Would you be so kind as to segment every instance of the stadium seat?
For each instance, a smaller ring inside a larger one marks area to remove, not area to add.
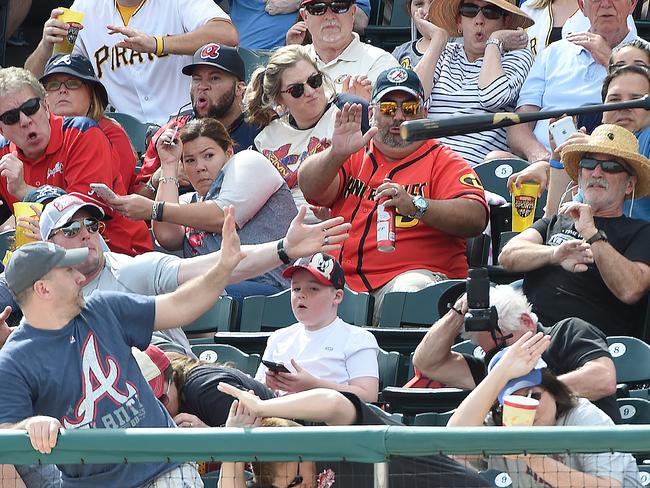
[[[389,404],[391,412],[400,412],[406,415],[414,415],[427,412],[436,412],[443,413],[458,407],[470,391],[454,388],[410,388],[392,387],[388,386],[382,390],[382,399]]]
[[[453,414],[455,410],[451,410],[446,412],[428,412],[422,413],[415,415],[412,425],[417,426],[438,426],[442,427],[446,426],[450,418]]]
[[[259,49],[252,49],[240,47],[239,46],[238,51],[243,60],[245,65],[246,80],[247,84],[253,72],[257,67],[266,65],[269,57],[272,53],[272,51]]]
[[[473,344],[470,340],[466,340],[461,342],[457,343],[452,346],[451,350],[455,352],[471,355],[477,358],[482,359],[485,355],[485,353],[481,347]]]
[[[503,472],[499,470],[493,469],[482,471],[479,473],[481,477],[485,479],[489,483],[491,487],[498,488],[509,488],[513,486],[512,480],[510,476],[507,472]]]
[[[385,7],[388,2],[372,2],[371,18],[373,22],[370,21],[364,32],[364,38],[367,43],[374,45],[390,52],[399,45],[412,39],[413,34],[411,26],[411,18],[407,10],[402,2],[393,2],[389,15]]]
[[[258,368],[261,358],[259,354],[247,354],[232,346],[228,345],[206,344],[195,344],[191,346],[192,351],[200,360],[212,363],[226,364],[250,375],[254,376]]]
[[[465,280],[447,280],[427,287],[416,292],[390,292],[386,294],[380,312],[379,327],[399,327],[403,325],[424,326],[430,326],[446,312],[447,303],[452,303],[465,291]]]
[[[231,331],[235,326],[237,301],[228,296],[222,296],[207,312],[190,324],[183,328],[187,334],[192,334],[222,331]]]
[[[146,150],[147,133],[151,124],[139,121],[134,117],[126,113],[114,112],[106,112],[105,116],[119,123],[126,132],[138,156],[139,160]]]
[[[640,477],[642,486],[650,486],[650,465],[645,464],[641,464],[637,466],[640,474]]]
[[[507,184],[508,179],[512,174],[517,173],[528,167],[528,162],[521,159],[496,159],[477,165],[473,169],[480,179],[484,189],[497,194],[501,196],[509,202],[511,201],[511,196]]]
[[[405,423],[405,419],[403,414],[399,413],[390,413],[383,410],[379,407],[376,405],[368,403],[367,406],[372,410],[379,415],[381,415],[392,418],[394,420],[403,423]]]
[[[297,322],[291,308],[290,297],[290,290],[286,290],[270,296],[252,296],[244,298],[242,307],[240,331],[249,332],[270,331],[290,325]],[[344,297],[338,312],[339,317],[350,324],[362,326],[369,324],[372,312],[373,300],[368,293],[357,293],[346,287],[344,291]]]
[[[0,0],[0,66],[6,66],[6,51],[7,31],[7,27],[9,4],[9,0]]]
[[[396,386],[400,383],[399,376],[400,354],[394,351],[388,352],[382,349],[380,349],[377,356],[379,371],[379,390],[382,391],[385,387],[392,386]]]
[[[628,391],[630,396],[634,397],[650,399],[650,394],[648,388],[650,381],[650,345],[649,345],[637,338],[625,336],[609,336],[607,340],[610,352],[616,369],[617,381],[619,385],[619,391],[623,388]]]
[[[621,414],[622,424],[650,424],[650,401],[640,398],[617,398],[617,405]]]
[[[0,263],[4,259],[6,252],[10,250],[13,247],[15,234],[15,229],[11,229],[0,232]],[[0,270],[4,270],[4,265],[0,264]]]
[[[466,240],[466,256],[469,268],[483,267],[487,266],[490,248],[490,236],[481,233],[480,235]]]

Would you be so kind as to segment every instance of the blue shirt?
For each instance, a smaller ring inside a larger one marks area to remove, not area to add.
[[[0,373],[3,379],[3,386],[0,390],[0,423],[15,423],[29,417],[43,415],[59,419],[64,429],[174,427],[173,422],[164,407],[155,397],[131,353],[131,345],[144,350],[150,342],[155,316],[154,297],[108,292],[97,292],[87,299],[86,305],[79,314],[61,329],[51,330],[36,328],[23,321],[0,351]],[[176,464],[151,463],[147,464],[132,463],[128,464],[92,464],[58,465],[63,472],[63,487],[137,487],[174,468]]]
[[[632,207],[632,213],[631,217],[648,221],[650,221],[650,196],[646,196],[634,200],[634,204]],[[648,127],[635,134],[639,140],[640,148],[639,153],[646,157],[650,157],[650,127]],[[631,204],[631,199],[626,199],[624,205],[624,214],[630,217],[629,213]]]

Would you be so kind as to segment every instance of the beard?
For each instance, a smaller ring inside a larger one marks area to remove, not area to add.
[[[373,117],[373,125],[378,126],[378,132],[375,137],[382,141],[386,146],[393,148],[403,148],[408,146],[412,143],[404,140],[399,133],[391,133],[390,130],[394,128],[399,128],[400,124],[394,125],[390,123],[382,123]]]
[[[207,113],[204,115],[199,115],[196,105],[194,96],[192,96],[192,104],[194,112],[201,118],[206,117],[221,119],[228,113],[235,102],[236,92],[236,85],[233,83],[230,90],[220,96],[215,103],[208,104]]]

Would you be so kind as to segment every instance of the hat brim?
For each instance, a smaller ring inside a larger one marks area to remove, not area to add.
[[[309,272],[318,281],[322,284],[329,286],[334,286],[330,281],[317,271],[310,267],[301,265],[293,265],[288,267],[283,271],[282,276],[285,278],[290,279],[297,270],[303,269]]]
[[[241,81],[245,81],[239,74],[223,66],[216,63],[210,62],[194,62],[194,63],[187,65],[182,68],[182,73],[188,76],[192,76],[193,72],[196,67],[202,66],[206,66],[210,67],[214,69],[219,69],[226,72],[231,74]]]
[[[599,153],[621,158],[627,163],[636,174],[637,180],[635,188],[634,197],[639,198],[646,196],[650,193],[650,161],[646,158],[638,153],[607,147],[603,147],[587,144],[574,144],[566,147],[561,154],[561,159],[567,173],[577,183],[580,171],[579,164],[585,153]]]
[[[62,259],[57,263],[56,267],[65,267],[74,266],[83,263],[86,259],[89,253],[89,249],[86,247],[82,247],[84,248],[68,249]]]
[[[90,203],[84,203],[82,204],[71,205],[59,218],[51,227],[50,235],[45,235],[41,234],[41,238],[45,241],[49,240],[53,231],[67,224],[72,218],[75,213],[82,209],[88,211],[91,216],[99,220],[106,220],[106,215],[100,206]]]
[[[527,375],[509,381],[497,397],[500,404],[503,404],[503,398],[521,389],[534,387],[540,385],[542,382],[542,375],[540,369],[532,369]]]
[[[43,84],[51,75],[58,74],[67,74],[75,77],[91,84],[97,89],[101,100],[105,107],[108,105],[108,96],[107,91],[103,84],[97,78],[81,74],[67,65],[61,65],[54,67],[40,78],[39,81]]]
[[[392,92],[397,91],[405,92],[411,94],[417,98],[418,100],[423,101],[421,94],[417,91],[407,87],[401,86],[397,86],[393,87],[388,87],[373,95],[372,99],[372,103],[376,103],[387,94]]]
[[[459,8],[462,0],[437,0],[432,2],[429,9],[428,20],[437,26],[445,30],[452,37],[462,37],[462,33],[458,29],[457,19],[459,15]],[[506,11],[510,14],[510,19],[509,29],[516,29],[520,27],[524,29],[532,26],[535,22],[524,11],[506,0],[485,0],[485,1]]]

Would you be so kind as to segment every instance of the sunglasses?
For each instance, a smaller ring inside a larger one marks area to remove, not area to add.
[[[41,103],[40,98],[36,97],[31,99],[30,99],[25,102],[17,108],[9,110],[5,112],[0,115],[0,121],[7,125],[13,125],[20,121],[20,111],[24,114],[29,117],[35,114],[40,109]]]
[[[347,13],[350,9],[352,2],[344,1],[334,1],[330,3],[320,2],[306,4],[305,6],[306,11],[311,15],[317,16],[321,16],[325,14],[328,8],[335,14],[342,14]]]
[[[72,90],[77,90],[83,86],[83,82],[78,79],[70,79],[63,81],[53,80],[48,82],[44,84],[45,91],[58,91],[63,84],[67,89]]]
[[[169,393],[173,379],[170,379],[167,385],[167,387],[166,392],[161,395],[158,399],[165,407],[169,404],[170,399],[169,398]]]
[[[55,235],[58,233],[62,233],[67,238],[72,238],[78,235],[83,225],[89,233],[94,234],[103,229],[103,224],[96,219],[91,217],[88,217],[81,220],[73,221],[55,230],[51,235]]]
[[[383,102],[378,102],[379,110],[383,115],[390,116],[394,116],[396,113],[398,108],[401,108],[402,113],[406,116],[412,116],[417,115],[420,110],[421,106],[418,101],[405,101],[400,104],[396,102],[392,101],[387,101]]]
[[[591,158],[582,158],[579,163],[580,168],[590,170],[594,170],[598,166],[600,166],[603,172],[613,174],[625,172],[632,175],[632,172],[622,164],[618,162],[614,161],[602,161]]]
[[[496,20],[506,16],[507,14],[504,10],[498,7],[492,5],[480,6],[470,3],[463,3],[460,7],[459,12],[461,16],[469,18],[473,18],[477,16],[479,12],[482,12],[484,17],[491,20]]]
[[[308,77],[305,83],[297,83],[291,85],[285,90],[279,92],[282,93],[287,93],[296,99],[301,97],[304,95],[305,89],[304,85],[307,84],[313,89],[316,89],[322,86],[323,81],[323,77],[322,73],[318,72],[314,73]]]

